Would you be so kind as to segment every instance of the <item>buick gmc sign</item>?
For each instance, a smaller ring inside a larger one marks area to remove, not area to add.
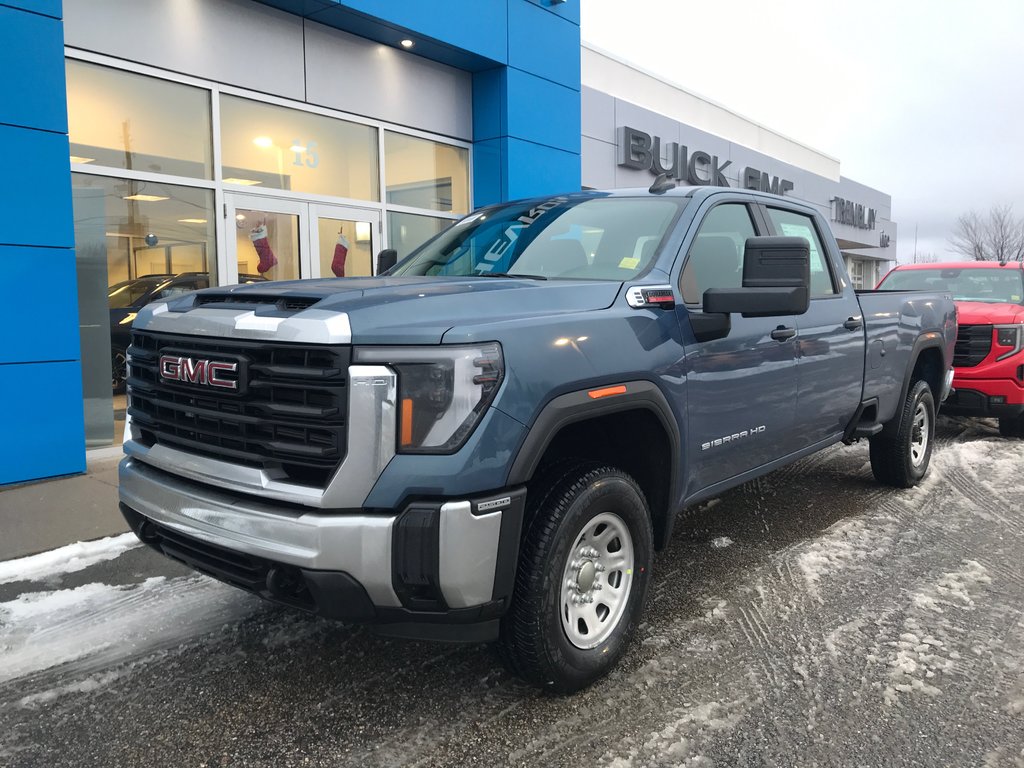
[[[655,175],[667,174],[671,177],[691,185],[732,186],[723,172],[733,163],[729,160],[722,162],[718,156],[700,150],[692,151],[686,146],[678,142],[663,142],[661,138],[627,126],[617,128],[618,166],[641,170],[648,170]],[[794,188],[793,182],[770,174],[753,167],[747,167],[740,176],[743,188],[783,195]]]

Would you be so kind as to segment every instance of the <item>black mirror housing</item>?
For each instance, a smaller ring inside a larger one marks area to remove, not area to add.
[[[394,249],[384,249],[379,252],[377,256],[376,267],[376,274],[381,275],[385,273],[393,267],[397,262],[397,251]]]
[[[810,248],[806,239],[798,237],[755,237],[746,239],[743,263],[743,287],[739,289],[709,289],[704,293],[703,306],[704,313],[739,313],[746,317],[765,317],[805,314],[809,307],[810,283]]]

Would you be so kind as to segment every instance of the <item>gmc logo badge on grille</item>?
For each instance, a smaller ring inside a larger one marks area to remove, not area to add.
[[[238,371],[239,366],[237,362],[226,362],[171,355],[162,355],[159,360],[159,368],[160,376],[163,380],[197,384],[233,390],[238,390],[238,381],[224,378],[223,374]]]

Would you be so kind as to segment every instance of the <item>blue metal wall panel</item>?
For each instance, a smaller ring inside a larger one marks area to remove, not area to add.
[[[574,191],[580,188],[581,169],[579,153],[569,152],[509,137],[506,141],[505,155],[507,159],[505,190],[505,199],[514,199]]]
[[[506,79],[507,67],[500,67],[474,73],[472,85],[473,103],[473,141],[486,141],[507,134],[507,118],[505,110],[507,98]]]
[[[0,124],[0,145],[10,160],[0,193],[0,261],[4,266],[4,278],[0,283],[0,326],[9,330],[0,337],[0,401],[8,404],[0,423],[0,485],[85,471],[85,445],[73,235],[61,11],[61,0],[0,0]]]
[[[512,0],[509,5],[508,36],[509,66],[547,79],[578,91],[580,87],[580,31],[578,25],[553,14],[528,0]]]
[[[32,12],[38,14],[53,17],[51,18],[62,19],[62,0],[2,0],[0,6],[6,6]]]
[[[15,288],[3,291],[0,303],[0,328],[9,329],[0,336],[0,364],[48,361],[73,361],[79,359],[79,346],[75,255],[72,249],[8,246],[0,246],[0,264],[4,265],[4,284]],[[45,300],[41,301],[41,291],[29,287],[45,285]],[[24,327],[27,332],[9,332]]]
[[[504,173],[507,154],[507,138],[493,138],[488,140],[474,142],[473,149],[474,182],[473,191],[473,207],[478,208],[508,199]]]
[[[0,401],[6,403],[0,436],[0,485],[85,471],[83,408],[80,367],[77,362],[45,363],[0,365]]]
[[[67,135],[0,125],[0,144],[8,158],[17,158],[17,162],[9,163],[0,191],[0,244],[69,247],[73,247],[73,229],[69,159],[69,147]]]
[[[524,0],[524,2],[528,2],[569,21],[578,26],[580,25],[580,8],[584,0],[570,0],[567,2],[560,2],[557,0]]]
[[[581,141],[580,102],[580,90],[574,90],[528,73],[509,67],[507,71],[507,135],[579,154]],[[572,182],[578,187],[579,178]]]
[[[63,99],[54,99],[54,93],[65,93],[62,24],[59,20],[0,6],[0,37],[4,41],[0,48],[0,123],[36,128],[67,133],[66,108]]]

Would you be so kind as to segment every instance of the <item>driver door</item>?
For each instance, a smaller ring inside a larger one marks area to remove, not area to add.
[[[689,495],[758,468],[793,451],[795,442],[793,434],[798,393],[796,316],[749,318],[731,314],[731,331],[724,338],[696,342],[689,317],[702,311],[703,292],[710,288],[741,288],[743,250],[746,240],[759,234],[754,211],[746,202],[726,201],[707,209],[686,255],[679,283],[685,304],[677,309],[687,342],[685,357],[687,376],[687,429],[684,437],[689,467]]]

